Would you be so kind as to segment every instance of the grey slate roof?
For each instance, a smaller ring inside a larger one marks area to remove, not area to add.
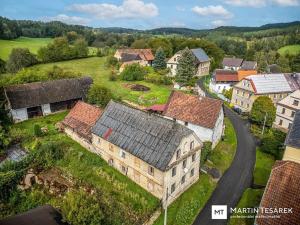
[[[243,61],[243,59],[237,58],[227,58],[225,57],[222,62],[223,67],[224,66],[233,67],[240,67]]]
[[[294,121],[287,136],[285,141],[285,145],[293,147],[298,148],[300,149],[300,110],[298,110],[295,114]]]
[[[121,56],[121,61],[124,62],[128,62],[137,60],[141,60],[141,56],[140,58],[139,54],[129,53],[122,53]]]
[[[186,137],[194,132],[189,129],[171,120],[166,119],[157,115],[142,111],[116,102],[110,101],[102,115],[92,129],[92,133],[103,138],[124,150],[146,162],[156,168],[162,171],[165,171],[172,157],[176,151],[183,137]]]
[[[243,61],[241,68],[244,70],[255,70],[257,67],[257,62],[255,61]]]
[[[210,61],[210,60],[208,56],[205,51],[201,48],[196,48],[198,49],[191,49],[191,50],[199,62],[205,62]]]
[[[5,86],[5,90],[7,97],[12,109],[16,109],[32,107],[51,103],[70,100],[74,99],[85,98],[88,90],[93,81],[90,77],[82,77],[84,78],[64,79],[42,82],[38,82],[22,84],[14,85],[6,87]]]

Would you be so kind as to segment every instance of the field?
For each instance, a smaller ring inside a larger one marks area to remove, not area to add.
[[[74,71],[79,72],[83,75],[92,77],[95,84],[100,84],[112,90],[115,96],[130,101],[143,105],[148,105],[165,103],[171,91],[171,87],[163,85],[158,85],[142,81],[134,82],[140,84],[144,85],[150,88],[151,90],[146,92],[132,91],[127,85],[132,83],[128,82],[125,82],[118,79],[117,81],[110,81],[109,76],[111,72],[105,65],[106,57],[92,57],[88,58],[52,63],[46,64],[42,64],[35,66],[35,67],[41,70],[47,70],[51,68],[56,65],[65,69]]]
[[[291,55],[295,55],[300,54],[300,45],[289,45],[285,46],[279,49],[278,52],[282,55],[290,54]]]
[[[32,53],[36,54],[39,48],[46,45],[52,41],[52,39],[50,38],[35,38],[22,37],[12,40],[0,40],[0,58],[4,60],[7,60],[12,49],[15,48],[28,48]]]

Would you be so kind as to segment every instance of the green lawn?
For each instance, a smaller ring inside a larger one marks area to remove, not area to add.
[[[94,187],[102,194],[107,196],[116,202],[120,203],[120,207],[116,206],[115,210],[119,210],[121,214],[132,216],[132,223],[145,221],[159,206],[159,200],[125,176],[110,166],[99,156],[88,151],[76,142],[63,133],[58,132],[55,127],[56,122],[61,121],[68,112],[63,112],[44,117],[32,119],[13,125],[12,128],[14,132],[22,135],[23,137],[22,145],[33,152],[38,144],[50,141],[63,141],[70,150],[64,158],[56,162],[55,166],[59,168],[67,174],[74,178],[78,184]],[[48,128],[48,133],[43,136],[38,138],[34,137],[33,128],[35,124]],[[46,200],[50,196],[45,196]],[[63,197],[59,200],[63,202]]]
[[[198,214],[201,208],[202,209],[212,193],[216,186],[216,182],[215,184],[209,176],[205,174],[201,174],[198,181],[193,185],[177,199],[168,207],[168,214],[167,225],[190,225]],[[155,221],[154,225],[162,225],[164,220],[164,213],[162,213],[159,218]]]
[[[271,171],[272,167],[275,162],[275,160],[273,156],[269,154],[263,152],[258,148],[257,147],[256,154],[256,162],[254,172],[254,183],[260,185],[266,185]]]
[[[287,55],[285,54],[294,55],[300,54],[300,45],[288,45],[286,46],[285,46],[279,49],[278,52],[282,55]]]
[[[263,194],[264,189],[254,189],[248,188],[243,194],[236,208],[249,208],[258,207],[260,203],[261,198]],[[255,214],[247,214],[235,213],[233,214],[232,214],[229,224],[230,225],[252,225],[254,222],[254,218],[232,218],[232,217],[241,216],[255,216]]]
[[[43,46],[45,46],[53,40],[50,38],[35,38],[21,37],[13,40],[0,40],[0,58],[4,60],[7,60],[12,49],[15,48],[28,48],[32,53],[36,54],[39,48]]]
[[[235,131],[229,119],[225,117],[224,121],[226,129],[225,130],[224,140],[219,142],[208,158],[209,160],[213,162],[213,165],[208,164],[208,166],[212,166],[217,168],[223,173],[229,168],[236,152],[237,142]]]
[[[160,85],[149,83],[143,81],[131,82],[131,83],[135,83],[142,84],[150,88],[151,90],[146,92],[132,91],[125,85],[130,83],[130,82],[125,82],[118,79],[117,81],[110,81],[109,76],[111,72],[105,65],[106,57],[91,57],[89,58],[79,59],[67,61],[52,63],[36,65],[35,67],[40,69],[45,70],[49,69],[55,65],[59,66],[68,70],[79,72],[83,75],[91,76],[96,84],[100,84],[112,90],[112,91],[116,96],[121,98],[127,100],[143,105],[161,104],[166,102],[169,95],[171,91],[171,86]]]

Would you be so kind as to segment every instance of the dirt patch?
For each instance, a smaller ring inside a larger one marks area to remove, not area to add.
[[[150,89],[150,88],[146,86],[139,84],[123,84],[124,87],[130,89],[134,91],[143,91],[143,92],[151,90]]]

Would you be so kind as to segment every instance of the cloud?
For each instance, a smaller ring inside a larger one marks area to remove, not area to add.
[[[52,17],[45,17],[41,20],[48,21],[60,21],[69,24],[83,25],[87,25],[90,21],[91,20],[86,18],[74,16],[70,16],[63,14],[59,14],[59,15]]]
[[[215,20],[210,23],[215,27],[218,27],[226,25],[226,21],[222,20]]]
[[[212,16],[221,17],[227,19],[234,17],[232,16],[234,15],[227,10],[221,5],[215,5],[217,6],[210,5],[205,7],[196,6],[192,8],[192,11],[197,14],[203,16]]]
[[[185,11],[185,8],[182,6],[176,6],[176,10],[179,11]]]
[[[238,6],[252,7],[256,7],[257,8],[266,6],[269,4],[273,4],[281,6],[295,6],[299,5],[299,0],[226,0],[225,3],[229,5]]]
[[[91,15],[96,18],[101,19],[120,19],[125,18],[129,19],[134,18],[149,18],[157,16],[159,14],[158,9],[156,5],[152,3],[145,3],[140,0],[124,0],[121,5],[117,5],[104,3],[100,4],[96,3],[86,4],[74,4],[67,8],[72,11],[83,13]]]

